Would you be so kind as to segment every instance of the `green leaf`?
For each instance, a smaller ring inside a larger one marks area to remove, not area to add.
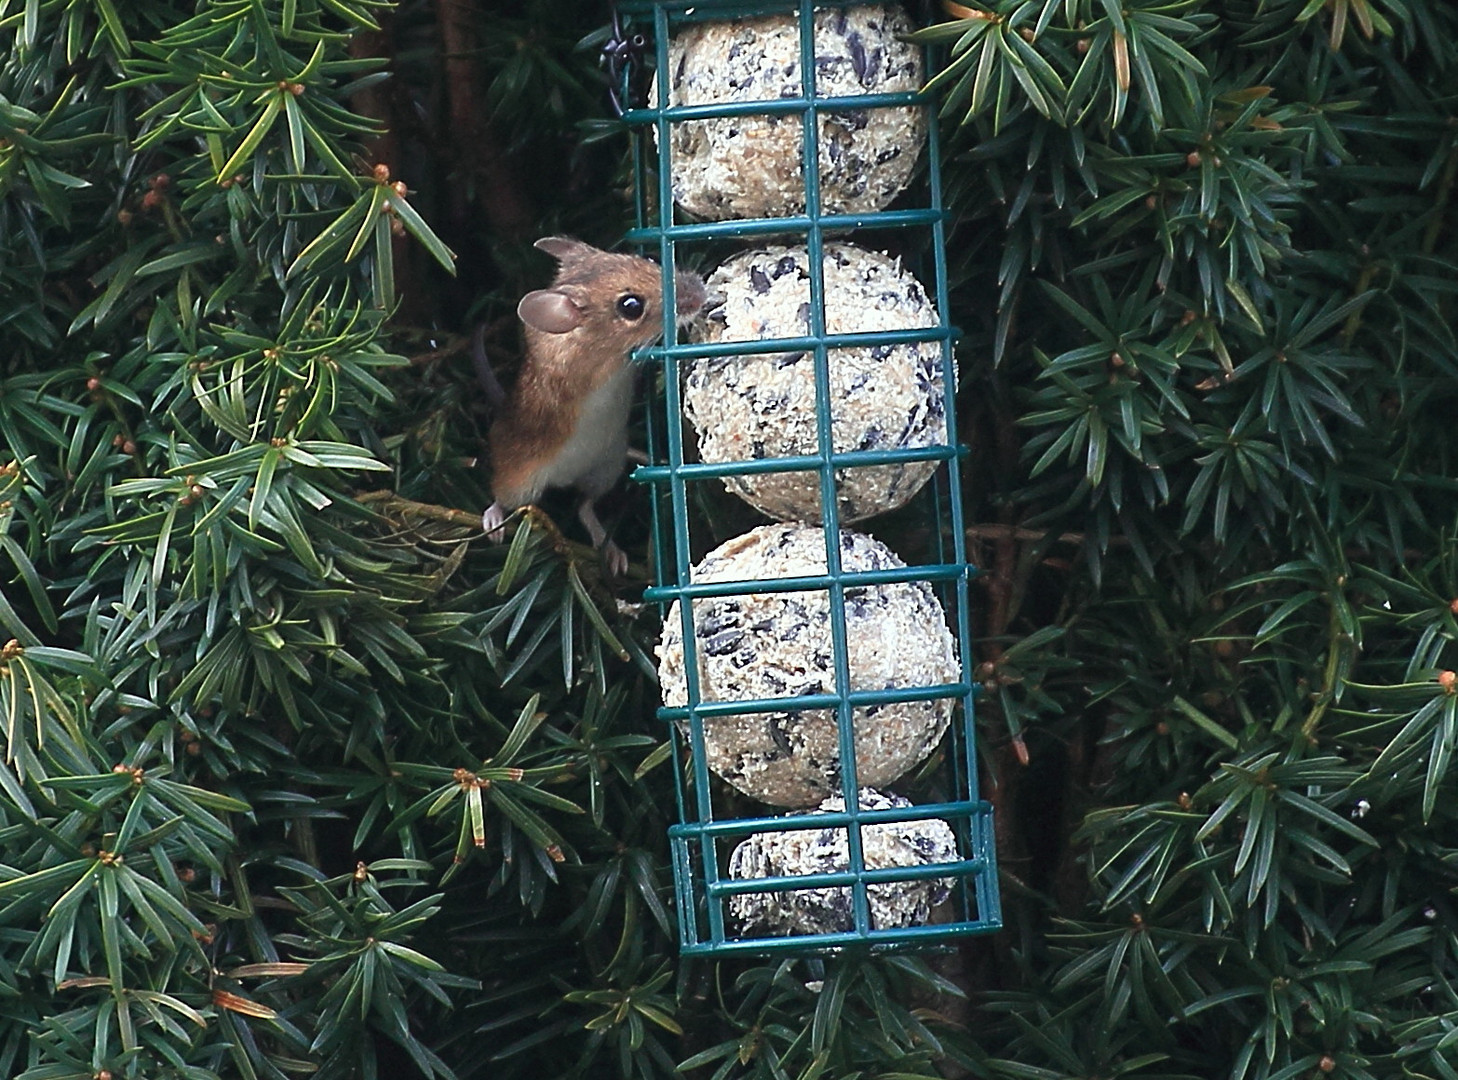
[[[1232,749],[1239,749],[1239,741],[1237,737],[1177,694],[1171,702],[1177,710],[1208,734]]]
[[[424,220],[405,198],[393,192],[389,202],[389,208],[400,220],[409,234],[422,244],[435,261],[450,273],[454,274],[455,254],[437,237]]]
[[[216,182],[220,184],[237,174],[243,163],[249,159],[259,147],[268,134],[283,107],[288,91],[281,90],[270,92],[264,102],[264,106],[253,126],[233,153],[218,170],[215,177]]]
[[[520,754],[531,735],[546,718],[546,713],[537,711],[541,695],[537,694],[532,696],[524,706],[506,741],[492,760],[492,764],[502,766],[509,765]]]

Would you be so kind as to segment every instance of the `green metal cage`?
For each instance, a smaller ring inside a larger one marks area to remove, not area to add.
[[[648,463],[633,476],[652,486],[657,583],[644,596],[667,609],[677,600],[682,629],[688,706],[660,709],[675,745],[679,819],[669,830],[683,954],[825,954],[931,948],[955,938],[997,930],[1001,921],[990,805],[978,797],[973,716],[976,685],[971,673],[969,582],[975,571],[966,559],[955,410],[954,327],[948,322],[947,265],[934,106],[921,92],[817,96],[813,14],[816,9],[852,6],[847,0],[775,0],[753,3],[712,0],[627,0],[619,5],[663,74],[669,70],[669,39],[686,23],[778,14],[798,16],[801,94],[777,100],[669,107],[669,79],[660,77],[649,105],[624,112],[633,129],[638,225],[627,238],[663,265],[664,345],[639,351],[639,359],[661,370],[648,404]],[[701,693],[693,604],[706,598],[810,590],[828,592],[836,692],[708,703]],[[710,464],[686,459],[681,406],[681,374],[687,364],[706,358],[795,351],[814,352],[819,453]],[[691,582],[690,487],[736,475],[794,470],[818,471],[828,572],[822,575],[730,582]],[[781,217],[699,222],[676,220],[672,181],[671,126],[686,120],[769,114],[802,116],[805,212]],[[801,337],[677,345],[673,269],[704,247],[726,241],[788,235],[804,242],[809,255],[810,333]],[[705,763],[706,719],[810,709],[836,711],[844,812],[736,817]],[[928,341],[940,342],[948,445],[912,449],[833,451],[828,354],[835,349]],[[941,685],[852,692],[844,601],[846,589],[906,581],[928,581],[941,599],[959,649],[960,680]],[[817,112],[910,106],[929,110],[922,205],[871,212],[822,213]],[[928,329],[826,334],[823,254],[826,237],[868,230],[919,230],[940,325]],[[927,561],[901,569],[852,572],[841,567],[836,477],[839,469],[919,461],[939,461],[934,481],[920,494],[931,520]],[[861,808],[852,717],[858,707],[937,698],[954,699],[957,714],[939,751],[938,801],[888,809]],[[732,880],[726,874],[728,847],[751,834],[844,828],[849,865],[840,872]],[[724,906],[734,894],[849,888],[851,924],[836,932],[759,938],[742,933]],[[957,860],[923,866],[867,868],[860,829],[875,824],[933,819],[948,823],[957,839]],[[868,889],[880,883],[933,879],[949,882],[954,910],[948,921],[890,928],[873,925]]]

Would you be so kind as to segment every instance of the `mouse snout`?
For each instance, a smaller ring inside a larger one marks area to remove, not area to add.
[[[707,298],[705,286],[701,278],[695,274],[685,271],[678,271],[675,275],[675,296],[677,321],[681,324],[687,322],[697,315],[704,306]]]

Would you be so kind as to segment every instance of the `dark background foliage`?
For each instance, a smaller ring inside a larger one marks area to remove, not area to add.
[[[539,515],[502,548],[481,541],[483,414],[462,335],[478,322],[503,374],[516,362],[515,299],[550,272],[530,240],[557,231],[612,245],[628,222],[627,136],[611,120],[592,42],[607,8],[577,1],[160,0],[0,4],[0,637],[0,1075],[23,1077],[713,1076],[718,1077],[1458,1077],[1458,833],[1454,811],[1458,700],[1453,298],[1458,9],[1410,0],[1011,0],[926,14],[948,66],[941,80],[964,429],[974,450],[965,497],[977,561],[983,787],[996,806],[1007,930],[948,954],[867,962],[681,963],[675,953],[663,840],[671,798],[650,659],[657,615],[604,586],[593,557]],[[625,485],[609,514],[636,561],[644,552],[645,500]]]

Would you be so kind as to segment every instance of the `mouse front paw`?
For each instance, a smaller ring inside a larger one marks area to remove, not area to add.
[[[505,533],[502,527],[507,517],[507,510],[498,501],[489,506],[482,515],[482,525],[488,539],[497,544],[505,541]]]

